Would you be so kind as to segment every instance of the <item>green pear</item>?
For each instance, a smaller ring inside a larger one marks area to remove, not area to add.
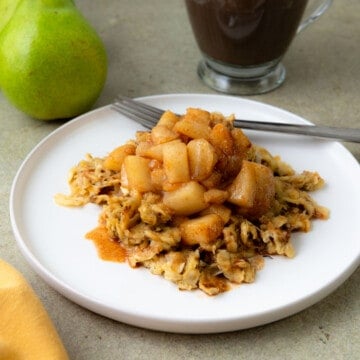
[[[20,1],[21,0],[0,0],[0,32],[7,23],[12,16],[16,8]]]
[[[7,9],[7,13],[0,17],[0,87],[5,97],[16,107],[33,118],[45,120],[70,118],[89,111],[99,96],[106,81],[107,67],[107,56],[102,40],[76,7],[72,0],[0,0],[0,9]],[[12,1],[17,4],[7,6]]]

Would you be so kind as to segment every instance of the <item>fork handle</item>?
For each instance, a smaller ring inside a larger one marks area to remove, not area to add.
[[[294,134],[307,135],[331,139],[338,139],[346,141],[360,143],[360,129],[324,126],[306,125],[289,124],[269,122],[240,120],[235,120],[234,124],[238,127],[245,129],[258,130],[263,130],[283,133]]]

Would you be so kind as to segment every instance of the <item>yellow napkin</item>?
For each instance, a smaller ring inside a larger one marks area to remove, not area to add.
[[[28,284],[23,276],[15,269],[7,263],[0,259],[0,360],[68,360],[69,358],[56,330],[45,309],[33,290]]]

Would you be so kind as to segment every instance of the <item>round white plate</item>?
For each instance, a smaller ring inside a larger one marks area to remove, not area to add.
[[[336,142],[297,136],[246,131],[253,142],[266,147],[274,154],[278,154],[298,171],[307,170],[316,170],[326,179],[326,187],[312,195],[318,202],[331,210],[330,220],[326,221],[316,220],[310,233],[294,235],[293,241],[297,254],[293,260],[280,257],[268,258],[262,271],[258,273],[255,283],[241,286],[215,297],[210,297],[199,291],[179,291],[174,284],[150,273],[145,269],[131,269],[127,264],[103,261],[98,257],[94,244],[84,238],[84,234],[97,225],[99,208],[91,204],[83,208],[69,208],[57,206],[52,199],[57,192],[68,192],[67,179],[68,170],[88,153],[102,157],[117,146],[132,138],[140,126],[106,106],[81,116],[63,125],[38,144],[25,159],[14,180],[10,198],[10,212],[13,229],[18,245],[31,266],[49,285],[79,305],[110,318],[133,325],[162,331],[192,333],[207,333],[237,330],[264,324],[283,318],[300,311],[323,298],[344,282],[359,265],[360,247],[358,221],[360,217],[360,168],[358,163],[344,147]],[[198,107],[213,111],[219,111],[227,115],[234,113],[239,118],[295,123],[307,123],[302,119],[286,111],[256,102],[228,96],[212,95],[181,94],[146,97],[141,100],[147,103],[181,113],[188,107]]]

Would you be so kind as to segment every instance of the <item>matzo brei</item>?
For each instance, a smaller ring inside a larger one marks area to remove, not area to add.
[[[233,118],[199,109],[189,108],[184,116],[179,116],[170,111],[164,112],[158,123],[151,131],[137,132],[135,138],[113,150],[104,159],[89,155],[70,170],[69,183],[70,195],[57,194],[55,198],[58,204],[66,206],[83,206],[91,202],[102,207],[98,227],[86,237],[116,244],[123,250],[124,258],[131,267],[144,266],[154,274],[160,275],[177,284],[178,288],[184,290],[200,289],[211,296],[229,290],[231,284],[250,283],[254,281],[256,272],[262,268],[265,256],[280,255],[291,257],[295,256],[290,233],[298,231],[306,232],[310,230],[312,219],[328,219],[328,210],[315,202],[308,193],[322,187],[325,183],[318,173],[305,171],[299,175],[278,157],[251,142],[242,130],[233,126]]]

